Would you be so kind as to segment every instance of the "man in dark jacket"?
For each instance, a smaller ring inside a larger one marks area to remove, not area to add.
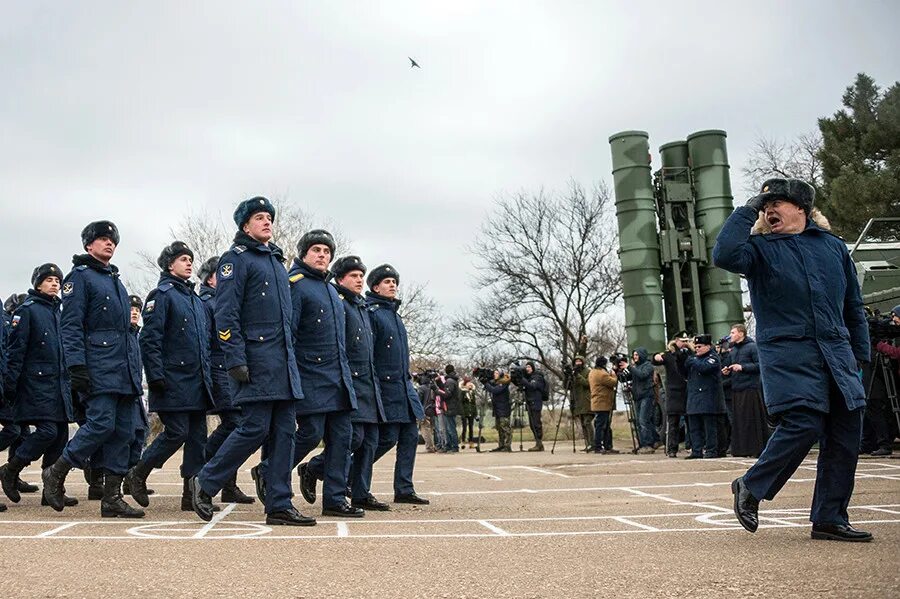
[[[768,439],[768,432],[765,409],[760,392],[759,363],[756,343],[747,334],[746,326],[741,322],[731,327],[729,359],[722,370],[723,375],[731,382],[732,407],[731,430],[731,452],[734,457],[759,457]]]
[[[666,374],[666,455],[671,458],[677,457],[681,432],[681,419],[686,414],[687,392],[687,381],[685,377],[684,363],[691,354],[690,343],[691,339],[686,331],[681,331],[668,343],[668,352],[655,354],[652,359],[653,365],[664,365]]]
[[[827,230],[827,222],[813,209],[814,191],[810,185],[796,179],[770,179],[764,183],[760,194],[732,213],[719,233],[712,257],[716,266],[746,276],[757,325],[757,339],[765,402],[770,414],[779,416],[779,423],[757,463],[732,483],[735,513],[741,524],[752,533],[758,528],[758,501],[772,499],[805,459],[813,444],[819,442],[818,471],[811,512],[812,538],[851,541],[870,541],[873,535],[850,526],[847,510],[854,484],[865,396],[859,373],[861,363],[870,361],[869,337],[856,270],[845,243]],[[753,225],[764,234],[750,236]]]
[[[143,327],[139,336],[141,355],[148,384],[150,411],[158,414],[165,428],[144,452],[141,459],[128,473],[126,478],[131,496],[143,507],[149,505],[146,483],[152,469],[161,467],[183,446],[181,473],[183,480],[181,511],[192,511],[192,501],[188,481],[198,473],[205,462],[204,449],[207,440],[206,411],[211,404],[211,384],[208,327],[205,308],[189,280],[193,273],[193,252],[184,242],[176,241],[163,249],[157,261],[161,271],[157,287],[148,296],[143,309]]]
[[[498,447],[489,451],[493,452],[511,452],[512,432],[510,424],[511,408],[511,401],[509,387],[511,381],[509,376],[500,370],[495,370],[492,379],[483,381],[484,388],[491,395],[492,414],[494,418],[498,432]]]
[[[444,409],[442,416],[444,420],[444,428],[446,436],[446,443],[444,450],[448,453],[458,453],[459,449],[459,438],[457,428],[456,418],[462,410],[458,376],[453,365],[448,364],[445,368],[445,372],[443,405]]]
[[[629,369],[632,376],[632,394],[638,418],[639,434],[639,446],[638,453],[653,453],[659,442],[653,421],[655,410],[655,398],[653,377],[654,369],[649,359],[648,351],[644,347],[639,347],[632,353],[632,364]]]
[[[375,462],[393,447],[397,447],[394,475],[394,502],[425,505],[431,502],[415,493],[413,482],[413,476],[418,438],[417,421],[424,419],[424,412],[419,396],[413,387],[409,370],[409,349],[407,331],[398,312],[401,304],[396,295],[400,276],[390,264],[383,264],[369,272],[366,281],[370,290],[366,294],[369,316],[373,331],[375,369],[379,382],[385,415],[385,422],[379,427],[379,443],[375,456]]]
[[[292,341],[290,292],[281,249],[271,242],[275,208],[267,198],[255,197],[241,203],[234,212],[234,221],[238,228],[234,243],[221,258],[217,273],[217,293],[215,319],[219,341],[225,356],[225,366],[234,383],[234,403],[242,408],[241,422],[191,482],[193,508],[200,518],[209,522],[213,515],[212,499],[232,477],[233,473],[265,442],[269,459],[265,482],[267,492],[265,496],[266,523],[270,525],[310,526],[316,521],[299,513],[291,502],[291,465],[295,425],[295,402],[303,397]],[[262,483],[257,470],[255,480]]]
[[[683,365],[687,382],[687,403],[686,410],[691,438],[691,454],[685,459],[710,458],[719,458],[718,443],[717,420],[722,411],[723,401],[721,362],[712,344],[711,335],[701,334],[694,338],[695,354],[687,357]]]
[[[542,372],[538,370],[533,362],[527,362],[524,368],[524,374],[523,381],[526,406],[528,414],[529,425],[535,440],[535,445],[527,451],[538,452],[545,450],[542,443],[543,433],[542,422],[541,418],[546,391],[546,380]]]
[[[32,278],[32,288],[28,292],[28,297],[15,312],[12,318],[6,356],[6,370],[3,382],[4,396],[13,409],[14,421],[21,426],[35,425],[35,431],[27,436],[7,463],[0,468],[0,479],[4,493],[16,504],[21,499],[18,485],[19,475],[26,466],[43,455],[42,467],[47,468],[60,457],[68,439],[68,423],[74,421],[68,380],[60,336],[60,300],[58,295],[62,273],[56,264],[45,264],[35,268]],[[77,499],[64,497],[65,506],[77,505]]]

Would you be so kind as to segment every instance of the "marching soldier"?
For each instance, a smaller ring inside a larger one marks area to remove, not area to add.
[[[210,352],[213,407],[208,413],[219,417],[220,423],[208,437],[204,451],[206,461],[212,458],[225,440],[238,426],[241,410],[234,404],[233,399],[230,378],[225,368],[225,356],[220,345],[215,323],[216,289],[216,273],[218,268],[219,258],[215,256],[208,259],[199,269],[200,289],[199,294],[206,311],[210,344]],[[222,501],[230,503],[253,504],[255,499],[246,495],[237,485],[237,469],[231,478],[227,480],[221,494]]]
[[[372,467],[379,437],[379,423],[385,420],[380,390],[375,376],[373,334],[363,294],[366,268],[358,256],[345,256],[335,261],[332,267],[337,291],[344,307],[346,327],[346,351],[357,401],[357,409],[351,413],[352,437],[350,449],[352,454],[348,484],[351,490],[352,506],[368,510],[390,511],[389,505],[376,499],[371,492]],[[319,480],[324,480],[326,463],[323,453],[311,459],[305,472]]]
[[[62,511],[64,507],[64,481],[72,467],[84,468],[91,457],[99,452],[99,463],[91,464],[92,468],[102,468],[105,475],[101,517],[141,518],[145,513],[128,505],[122,498],[121,483],[128,466],[129,447],[134,430],[132,421],[134,398],[141,394],[140,361],[137,344],[130,332],[130,303],[116,267],[110,263],[120,240],[118,229],[108,220],[88,224],[81,233],[82,244],[87,253],[73,257],[73,269],[63,282],[62,295],[61,338],[72,392],[81,394],[85,409],[85,424],[76,431],[59,459],[42,472],[44,498],[54,510]]]
[[[135,466],[140,460],[149,429],[148,413],[142,395],[135,397],[134,408],[134,432],[129,453],[129,470]],[[131,309],[130,313],[131,321],[131,333],[135,339],[139,339],[140,328],[139,324],[144,302],[139,295],[129,295]],[[124,494],[132,494],[129,486],[127,476],[123,481],[122,489]],[[145,487],[148,496],[153,495],[156,491]],[[102,488],[102,474],[99,481]],[[89,500],[91,490],[89,485]]]
[[[33,425],[35,429],[22,443],[4,466],[0,467],[0,480],[4,492],[14,504],[20,502],[20,492],[17,484],[21,470],[43,455],[42,467],[48,467],[60,457],[68,439],[68,423],[73,421],[69,384],[60,338],[60,300],[58,295],[62,273],[56,264],[45,264],[35,268],[27,298],[13,314],[7,349],[7,366],[3,384],[5,397],[13,409],[14,421],[21,426]],[[77,498],[64,497],[65,506],[77,505]]]
[[[143,327],[140,333],[140,350],[148,385],[150,410],[158,414],[165,428],[144,452],[139,462],[129,470],[126,478],[132,498],[143,507],[150,505],[146,487],[147,478],[153,468],[161,468],[178,449],[184,446],[181,474],[183,480],[182,511],[193,511],[188,481],[198,473],[205,462],[204,449],[207,440],[206,411],[211,402],[211,388],[208,328],[205,307],[189,282],[193,271],[193,252],[184,242],[176,241],[163,249],[157,261],[162,272],[157,286],[148,296],[143,309]]]
[[[397,297],[399,275],[395,269],[387,263],[373,269],[366,278],[369,290],[366,295],[370,320],[373,329],[375,370],[378,377],[386,420],[379,427],[379,442],[374,461],[378,460],[392,448],[397,447],[394,475],[394,502],[427,505],[430,501],[417,495],[412,484],[418,437],[417,421],[424,419],[424,411],[418,395],[412,385],[409,369],[409,349],[406,329],[398,313],[401,302]]]
[[[255,197],[241,203],[234,212],[234,221],[238,228],[233,245],[220,259],[217,274],[217,291],[215,317],[218,338],[225,356],[225,367],[234,382],[234,403],[243,409],[240,424],[225,440],[217,452],[191,481],[193,508],[200,518],[209,522],[213,515],[212,497],[222,490],[238,468],[264,443],[270,460],[264,483],[268,491],[265,497],[266,523],[270,525],[315,525],[315,520],[301,515],[291,503],[291,464],[295,426],[295,402],[303,397],[292,342],[290,292],[281,249],[271,242],[275,208],[267,198]]]

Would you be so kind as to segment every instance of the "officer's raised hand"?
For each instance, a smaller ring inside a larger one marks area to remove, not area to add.
[[[73,394],[82,393],[89,393],[91,389],[90,375],[86,365],[77,365],[69,368],[70,386]]]
[[[229,375],[238,382],[243,383],[249,383],[250,381],[249,368],[245,365],[240,365],[232,368],[228,370]]]

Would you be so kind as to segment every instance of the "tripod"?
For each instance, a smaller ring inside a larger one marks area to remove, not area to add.
[[[627,387],[623,387],[623,397],[627,412],[627,418],[629,423],[633,447],[632,453],[637,454],[639,443],[639,439],[637,429],[637,417],[632,395],[631,390]]]
[[[486,407],[488,400],[489,394],[485,389],[484,394],[485,399],[481,402],[476,401],[477,418],[479,426],[476,441],[476,452],[481,454],[481,443],[484,419]]]
[[[867,398],[871,396],[871,391],[874,384],[876,374],[874,369],[880,367],[885,386],[886,394],[890,402],[891,408],[898,426],[898,430],[900,430],[900,402],[898,402],[897,385],[891,366],[889,358],[877,352],[873,352],[875,356],[875,363],[873,366],[871,379],[866,394]]]
[[[573,454],[577,453],[575,437],[574,406],[572,383],[571,376],[568,376],[565,382],[566,397],[568,398],[569,402],[570,413],[572,414],[571,423],[572,442]],[[565,406],[565,400],[559,408],[559,413],[552,447],[551,448],[551,454],[554,454]]]
[[[519,451],[523,452],[523,440],[524,418],[524,407],[525,403],[521,396],[514,404],[515,409],[513,425],[518,427],[519,431]]]

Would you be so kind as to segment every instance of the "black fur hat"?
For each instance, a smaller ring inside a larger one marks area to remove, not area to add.
[[[759,205],[763,206],[766,202],[778,199],[784,199],[796,205],[805,211],[809,215],[814,205],[815,195],[815,191],[813,187],[807,183],[798,179],[773,178],[765,181],[762,186],[759,196]]]
[[[120,239],[119,232],[115,224],[110,221],[102,220],[104,221],[96,221],[89,224],[82,230],[81,234],[82,246],[86,248],[89,245],[95,240],[101,237],[109,237],[115,245],[119,245]]]
[[[51,263],[47,263],[35,268],[33,272],[31,281],[32,283],[32,288],[35,289],[47,278],[51,276],[57,277],[61,283],[63,276],[61,270],[57,265]]]
[[[193,259],[194,255],[192,250],[183,241],[175,241],[163,249],[157,261],[157,263],[163,272],[167,272],[172,263],[179,257],[183,255],[188,255]]]
[[[212,276],[218,270],[219,256],[213,256],[205,261],[200,267],[198,273],[198,277],[201,284],[205,284],[211,275]]]
[[[143,307],[143,302],[141,297],[137,295],[129,295],[130,308],[136,308],[141,311]]]
[[[276,212],[275,208],[267,198],[261,196],[257,196],[243,201],[238,205],[233,214],[234,221],[240,230],[256,212],[268,212],[274,223]]]
[[[694,337],[694,343],[697,344],[708,345],[712,345],[712,339],[711,335],[707,334],[699,334]]]
[[[323,229],[315,229],[304,234],[297,243],[297,251],[301,259],[303,258],[311,246],[319,244],[325,245],[329,247],[333,256],[335,249],[335,244],[333,236],[327,231]]]
[[[360,270],[364,275],[368,269],[366,267],[359,257],[354,255],[348,255],[337,259],[332,265],[331,270],[336,279],[340,279],[350,272]]]
[[[369,274],[366,280],[368,287],[372,289],[385,279],[388,278],[394,278],[399,286],[399,274],[390,264],[383,264],[374,268]]]

